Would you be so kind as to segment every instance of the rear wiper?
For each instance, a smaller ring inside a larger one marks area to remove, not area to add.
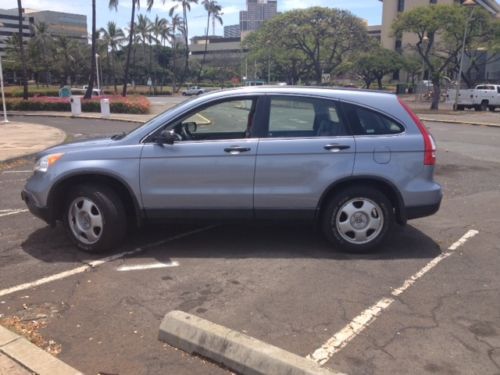
[[[125,137],[127,133],[123,132],[122,133],[116,134],[112,136],[111,137],[112,140],[119,140]]]

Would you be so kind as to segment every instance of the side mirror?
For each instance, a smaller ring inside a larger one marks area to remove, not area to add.
[[[155,139],[155,142],[160,145],[165,144],[173,145],[175,142],[179,140],[179,138],[177,134],[172,130],[168,130],[164,129]]]

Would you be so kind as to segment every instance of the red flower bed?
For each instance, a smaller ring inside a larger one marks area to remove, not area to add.
[[[148,99],[143,96],[130,96],[126,97],[118,96],[100,96],[84,100],[82,98],[82,112],[100,112],[100,100],[105,98],[110,100],[110,105],[111,113],[119,113],[144,114],[149,112],[150,104]],[[70,98],[50,97],[40,97],[31,97],[27,101],[17,98],[12,98],[6,99],[7,108],[10,110],[39,111],[71,111]]]

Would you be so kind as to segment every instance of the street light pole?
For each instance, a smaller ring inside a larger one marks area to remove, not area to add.
[[[7,118],[6,106],[4,90],[3,77],[2,58],[0,55],[0,82],[1,94],[3,106],[4,119],[3,123],[7,123],[9,122]]]
[[[466,0],[461,4],[468,8],[472,8],[466,21],[462,45],[459,69],[456,86],[455,97],[453,108],[454,110],[458,110],[458,100],[461,83],[461,77],[463,69],[463,62],[464,58],[465,46],[468,30],[468,26],[472,18],[475,8],[476,2],[473,0]]]

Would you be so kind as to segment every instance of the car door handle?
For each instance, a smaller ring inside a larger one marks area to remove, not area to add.
[[[237,154],[243,152],[247,152],[251,150],[250,148],[237,146],[230,146],[232,147],[224,148],[224,150],[226,153]]]
[[[324,149],[333,152],[338,152],[342,150],[348,149],[351,147],[348,145],[332,144],[328,144],[324,146]]]

